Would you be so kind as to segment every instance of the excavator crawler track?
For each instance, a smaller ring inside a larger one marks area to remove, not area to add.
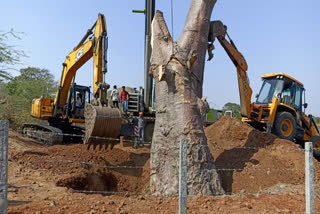
[[[91,146],[94,149],[99,148],[100,151],[103,147],[112,149],[114,145],[119,143],[118,139],[120,134],[120,130],[122,125],[121,113],[120,113],[119,109],[99,106],[94,106],[90,104],[86,104],[85,109],[85,126],[86,130],[84,139],[84,143],[88,145],[88,150]]]
[[[63,134],[61,130],[57,128],[50,126],[46,125],[34,124],[25,124],[24,123],[22,133],[23,131],[23,135],[31,138],[35,140],[37,143],[50,146],[52,145],[61,144],[63,143]]]

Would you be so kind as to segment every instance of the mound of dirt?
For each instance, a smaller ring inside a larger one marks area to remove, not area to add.
[[[242,192],[253,193],[265,190],[281,184],[292,185],[303,185],[305,181],[304,174],[304,159],[305,161],[304,153],[295,143],[286,140],[280,139],[273,135],[261,132],[242,122],[228,117],[223,117],[214,124],[206,128],[205,131],[211,153],[215,159],[215,163],[222,180],[222,184],[226,192],[235,193]],[[320,182],[319,164],[315,159],[315,172],[316,182]]]
[[[304,152],[293,142],[280,139],[270,134],[263,133],[240,121],[228,117],[224,117],[205,129],[209,147],[222,181],[223,188],[229,193],[255,193],[276,190],[285,186],[303,186],[305,181],[304,174]],[[150,152],[148,148],[136,150],[129,148],[120,148],[118,144],[112,151],[87,150],[85,145],[58,145],[50,147],[27,145],[19,140],[19,144],[11,144],[10,149],[10,159],[20,165],[22,170],[30,168],[42,174],[49,174],[43,179],[54,182],[58,186],[66,187],[76,190],[121,192],[148,192],[150,176],[149,164]],[[320,183],[320,164],[315,160],[315,172],[316,182]],[[26,149],[21,151],[21,147]]]
[[[16,161],[25,166],[40,171],[45,170],[53,175],[47,179],[54,181],[56,185],[71,188],[77,190],[101,191],[124,192],[143,192],[148,190],[149,184],[149,157],[150,159],[149,149],[145,148],[136,150],[130,148],[123,150],[116,148],[107,151],[87,150],[86,145],[57,145],[50,147],[44,147],[16,153],[12,155],[11,160]]]
[[[146,169],[106,169],[92,165],[83,164],[79,161],[85,161],[99,165],[111,165],[142,166],[149,167],[149,149],[145,148],[136,150],[127,147],[121,148],[117,146],[111,151],[87,151],[85,145],[59,146],[47,147],[32,143],[18,134],[12,133],[9,137],[9,166],[8,213],[128,213],[177,213],[178,205],[178,197],[157,197],[146,194],[111,194],[106,197],[102,194],[83,194],[75,193],[59,186],[71,188],[75,190],[114,191],[131,191],[141,192],[149,183],[149,176],[150,172]],[[206,196],[188,198],[188,213],[303,213],[305,209],[305,199],[303,193],[304,188],[294,188],[273,194],[245,195],[239,194],[229,197],[216,197]],[[315,200],[316,210],[320,210],[320,201],[318,196]],[[319,193],[319,187],[316,182],[316,192]],[[299,190],[302,194],[296,194],[295,189]],[[239,177],[236,177],[235,182],[239,182]],[[267,175],[262,179],[268,179]],[[244,134],[241,138],[246,138]],[[243,177],[244,180],[249,178]],[[68,162],[72,160],[76,162]]]

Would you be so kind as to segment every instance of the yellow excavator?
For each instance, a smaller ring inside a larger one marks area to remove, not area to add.
[[[31,115],[36,118],[47,121],[47,124],[24,124],[23,131],[24,134],[37,140],[37,141],[48,145],[59,144],[63,142],[75,142],[84,139],[84,143],[95,146],[100,145],[113,145],[113,141],[108,141],[103,137],[116,138],[119,136],[120,130],[123,122],[120,111],[116,108],[108,108],[107,91],[110,86],[105,81],[105,75],[107,72],[107,54],[108,42],[106,21],[104,15],[99,14],[97,20],[94,24],[87,32],[76,47],[68,54],[64,63],[59,86],[55,98],[42,97],[32,100],[32,110]],[[90,97],[90,87],[75,84],[75,78],[77,70],[91,58],[93,58],[93,97]],[[81,123],[85,123],[85,127],[73,125]]]
[[[305,101],[305,90],[304,86],[301,82],[286,74],[282,73],[273,73],[262,76],[263,83],[259,93],[256,96],[256,102],[251,103],[252,91],[247,74],[248,65],[245,59],[227,33],[227,27],[220,21],[212,21],[210,24],[210,31],[208,39],[208,47],[209,61],[213,56],[212,52],[214,48],[213,42],[217,39],[226,52],[237,69],[237,73],[240,99],[240,105],[242,121],[246,122],[255,127],[268,133],[272,133],[283,139],[290,140],[300,144],[309,141],[313,142],[315,156],[320,156],[320,132],[312,116],[304,113],[308,105]]]

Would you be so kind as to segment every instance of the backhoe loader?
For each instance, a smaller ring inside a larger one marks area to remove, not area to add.
[[[306,115],[305,110],[308,106],[305,100],[305,89],[303,83],[284,73],[273,73],[262,76],[263,83],[259,93],[256,97],[256,102],[251,103],[252,91],[247,74],[248,65],[242,54],[238,51],[234,43],[227,33],[227,27],[220,21],[212,21],[210,24],[210,31],[208,39],[208,43],[209,61],[213,56],[212,52],[214,49],[213,42],[217,39],[227,53],[231,60],[237,68],[237,72],[242,120],[248,123],[254,127],[267,132],[272,133],[283,139],[290,140],[300,144],[307,141],[313,142],[315,156],[320,156],[320,133],[312,115]]]
[[[69,142],[78,141],[83,138],[85,132],[84,143],[95,146],[112,144],[112,141],[108,141],[103,137],[116,138],[119,136],[123,121],[120,111],[116,108],[108,108],[107,93],[109,86],[105,81],[105,75],[107,72],[107,52],[108,42],[106,21],[104,15],[99,14],[97,20],[94,24],[87,32],[76,47],[68,54],[64,63],[58,90],[57,90],[55,98],[42,97],[32,100],[32,110],[31,115],[36,118],[49,122],[45,125],[41,124],[24,124],[23,133],[28,136],[34,138],[38,141],[48,145],[59,144],[64,141]],[[79,86],[74,83],[77,70],[91,58],[93,58],[93,98],[90,97],[90,88],[85,86]],[[78,123],[85,123],[85,127],[75,126]]]

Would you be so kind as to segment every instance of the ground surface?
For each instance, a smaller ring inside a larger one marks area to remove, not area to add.
[[[16,133],[11,132],[9,138],[9,213],[151,213],[177,213],[178,207],[178,201],[177,197],[163,198],[152,196],[148,193],[149,179],[149,148],[141,148],[136,150],[118,145],[111,151],[87,151],[85,145],[61,145],[50,147],[38,145]],[[304,213],[304,152],[291,142],[280,140],[271,135],[263,134],[240,122],[228,118],[224,118],[217,123],[206,129],[210,149],[216,161],[216,165],[219,170],[225,190],[233,195],[223,196],[191,197],[188,201],[188,213]],[[316,207],[320,211],[319,178],[319,164],[315,162],[317,192]],[[91,191],[103,191],[102,194],[89,194]],[[259,148],[261,149],[245,149],[240,147]]]
[[[216,168],[237,169],[230,171],[221,171],[219,172],[223,180],[223,186],[226,191],[235,193],[243,191],[250,192],[255,192],[269,188],[279,184],[294,185],[303,185],[305,181],[304,173],[305,168],[304,164],[305,158],[302,148],[290,141],[280,139],[273,135],[263,133],[246,124],[228,117],[225,117],[220,120],[206,129],[206,134],[211,152],[216,162]],[[320,164],[315,160],[315,177],[316,183],[320,183]]]

